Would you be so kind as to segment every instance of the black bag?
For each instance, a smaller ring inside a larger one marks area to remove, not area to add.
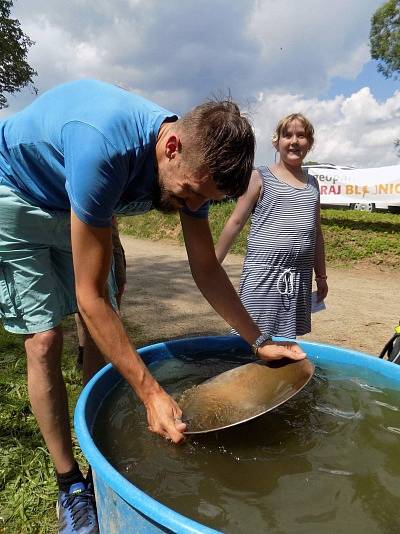
[[[395,327],[395,333],[391,339],[386,343],[379,356],[379,357],[400,365],[400,322],[399,326]]]

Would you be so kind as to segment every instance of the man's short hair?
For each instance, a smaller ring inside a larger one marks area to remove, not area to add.
[[[184,139],[190,141],[186,151],[184,142],[182,155],[192,167],[200,169],[208,173],[220,190],[229,196],[238,197],[246,191],[253,168],[255,145],[255,136],[250,122],[240,111],[238,105],[227,99],[207,102],[196,107],[181,118],[179,122]]]

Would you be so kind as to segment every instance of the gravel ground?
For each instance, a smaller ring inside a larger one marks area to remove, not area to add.
[[[201,295],[193,281],[189,270],[185,248],[174,243],[163,241],[138,240],[129,236],[121,236],[127,259],[127,287],[123,302],[123,315],[125,320],[148,339],[159,340],[206,333],[220,334],[228,332],[229,327],[213,310]],[[329,295],[326,300],[326,310],[314,314],[312,331],[304,339],[350,348],[371,354],[378,354],[400,319],[400,272],[374,267],[356,267],[347,269],[328,268]],[[241,272],[242,256],[229,255],[223,264],[236,288]]]

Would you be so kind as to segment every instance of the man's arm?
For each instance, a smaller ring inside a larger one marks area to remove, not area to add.
[[[262,333],[247,312],[240,300],[226,273],[219,263],[216,257],[211,233],[207,219],[200,219],[181,213],[181,222],[192,275],[201,292],[218,314],[229,324],[251,345]],[[294,359],[301,359],[306,356],[295,343],[269,342],[258,349],[258,355],[263,359],[279,359],[283,357],[288,357]]]
[[[170,397],[166,393],[152,376],[129,340],[120,318],[110,305],[107,294],[107,280],[110,269],[112,253],[112,229],[95,227],[86,224],[79,220],[75,214],[71,211],[71,235],[77,299],[79,310],[89,330],[94,341],[103,354],[109,359],[131,386],[146,407],[149,429],[176,442],[182,441],[183,437],[182,433],[187,426],[175,419],[182,416],[182,412],[174,400]]]

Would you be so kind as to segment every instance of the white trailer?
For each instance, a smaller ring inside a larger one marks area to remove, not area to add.
[[[351,209],[367,211],[374,211],[378,209],[400,212],[400,165],[372,168],[358,169],[351,167],[328,164],[317,164],[315,165],[304,165],[303,169],[317,178],[320,186],[321,198],[321,205],[338,205],[347,206]]]

